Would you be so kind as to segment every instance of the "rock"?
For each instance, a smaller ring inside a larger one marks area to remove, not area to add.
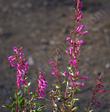
[[[12,5],[13,8],[18,8],[19,7],[19,3],[18,2],[14,2]]]
[[[32,6],[32,4],[30,3],[28,3],[26,4],[27,8],[31,8]]]
[[[48,51],[48,47],[46,45],[42,45],[41,48],[41,49],[43,52],[47,52]]]
[[[6,6],[2,8],[3,13],[8,12],[9,8],[10,7]]]
[[[41,44],[45,45],[49,45],[49,41],[47,39],[43,38],[42,40],[41,38]]]
[[[30,66],[34,65],[34,61],[31,55],[30,57],[29,55],[28,62]]]
[[[53,40],[50,40],[50,45],[55,45],[57,43]]]
[[[0,34],[3,34],[3,28],[0,27]]]
[[[12,37],[13,33],[14,32],[6,31],[8,32],[3,32],[2,34],[3,38],[8,39]]]
[[[107,63],[105,66],[106,69],[109,69],[110,67],[110,63]]]

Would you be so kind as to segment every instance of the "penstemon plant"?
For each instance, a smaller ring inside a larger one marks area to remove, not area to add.
[[[37,87],[35,92],[31,91],[31,82],[28,81],[28,75],[29,65],[24,55],[23,49],[21,46],[20,48],[14,47],[13,50],[14,54],[13,55],[8,57],[8,60],[12,68],[13,67],[16,71],[16,89],[15,96],[11,99],[11,103],[7,105],[3,106],[11,110],[11,112],[45,112],[49,107],[51,112],[78,112],[79,110],[80,105],[78,105],[78,101],[80,100],[77,96],[77,95],[82,88],[85,87],[85,81],[89,79],[88,78],[87,76],[83,76],[80,74],[79,67],[79,63],[80,49],[85,43],[83,39],[80,38],[84,36],[89,33],[88,32],[85,25],[83,24],[82,20],[84,16],[82,10],[82,1],[80,0],[76,0],[76,4],[74,20],[74,27],[72,31],[67,35],[66,40],[66,48],[65,52],[68,60],[67,65],[64,65],[66,69],[62,71],[60,70],[58,61],[54,60],[50,60],[49,63],[51,70],[50,74],[54,77],[55,81],[51,89],[47,94],[46,91],[47,87],[48,89],[48,81],[46,80],[45,73],[42,71],[39,72],[37,82]],[[97,100],[97,95],[102,94],[108,92],[108,91],[104,89],[104,85],[102,79],[102,75],[101,77],[100,73],[96,79],[96,85],[93,90],[92,92],[91,99],[87,107],[84,107],[84,108],[83,112],[94,112],[94,106],[100,106],[100,102],[101,101]],[[44,99],[48,103],[43,103]],[[51,105],[48,104],[50,103]]]

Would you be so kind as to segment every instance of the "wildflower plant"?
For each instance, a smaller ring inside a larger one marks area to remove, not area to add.
[[[66,69],[60,70],[58,61],[57,60],[53,60],[49,61],[49,65],[51,69],[50,73],[55,80],[56,80],[53,85],[51,89],[47,90],[49,91],[47,94],[46,90],[48,87],[48,81],[46,80],[46,76],[44,72],[42,71],[39,72],[37,82],[36,80],[37,86],[34,92],[30,91],[31,86],[31,82],[28,81],[28,75],[29,65],[24,55],[23,49],[21,48],[14,47],[13,50],[14,54],[13,55],[8,57],[8,60],[12,68],[13,67],[16,71],[16,86],[17,84],[15,96],[10,104],[4,106],[11,110],[11,112],[45,112],[46,109],[50,108],[52,112],[78,112],[79,110],[80,105],[78,105],[79,100],[80,100],[77,96],[77,95],[82,88],[85,87],[85,81],[89,79],[87,78],[89,77],[81,75],[79,68],[79,63],[80,51],[81,47],[85,44],[85,42],[81,37],[85,36],[88,32],[85,25],[83,24],[82,20],[84,16],[82,10],[82,1],[80,0],[76,0],[76,4],[74,20],[74,27],[72,31],[67,35],[66,40],[66,48],[65,53],[67,57],[68,61],[66,66],[65,64]],[[96,106],[100,104],[96,97],[98,93],[99,94],[105,93],[107,92],[104,88],[102,80],[102,76],[101,78],[100,74],[96,80],[96,85],[94,89],[93,90],[91,100],[88,106],[84,107],[84,111],[82,112],[93,112],[93,106],[96,105]],[[41,101],[45,101],[50,101],[45,104]],[[50,103],[51,105],[48,104]]]
[[[43,98],[45,92],[44,92],[47,87],[47,81],[46,83],[45,78],[43,74],[44,73],[39,73],[39,78],[37,82],[38,82],[38,88],[36,92],[35,93],[30,91],[30,88],[31,82],[28,81],[28,77],[27,74],[29,69],[29,65],[27,60],[26,59],[24,55],[23,48],[19,47],[21,48],[14,47],[13,50],[14,54],[8,57],[8,61],[9,61],[11,67],[13,67],[16,71],[16,82],[17,88],[16,86],[16,91],[15,95],[13,99],[11,99],[11,103],[8,105],[6,105],[4,106],[11,110],[11,112],[41,112],[42,108],[40,107],[40,103],[36,102],[35,100],[38,98]],[[37,95],[36,93],[37,91]]]
[[[13,55],[8,57],[8,60],[10,64],[10,66],[16,69],[16,75],[17,75],[16,79],[17,77],[16,81],[17,87],[18,89],[23,87],[27,85],[26,76],[26,75],[28,72],[29,67],[28,63],[25,58],[24,55],[23,50],[22,52],[22,48],[20,48],[14,47],[13,50],[14,54]]]

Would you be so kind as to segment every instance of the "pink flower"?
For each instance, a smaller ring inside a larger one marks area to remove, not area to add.
[[[15,67],[16,65],[16,56],[9,56],[8,58],[9,64],[10,62],[11,67]]]
[[[80,79],[83,80],[88,80],[88,76],[80,76]]]
[[[75,59],[70,59],[69,62],[70,66],[72,66],[76,68],[77,66],[77,60]]]
[[[83,31],[78,33],[81,35],[85,35],[88,34],[88,31]]]
[[[78,34],[83,36],[84,35],[88,33],[89,32],[85,30],[85,25],[82,24],[81,21],[83,17],[83,14],[81,10],[83,5],[82,6],[82,1],[81,0],[77,0],[77,2],[76,0],[77,6],[75,14],[75,19],[77,23],[75,30],[75,31],[72,32],[76,32]]]
[[[85,45],[87,43],[83,40],[79,40],[80,45]]]
[[[80,11],[76,11],[75,18],[75,19],[78,23],[82,20],[83,16],[83,13]]]
[[[81,44],[82,46],[84,43],[84,41],[82,40],[77,39],[73,40],[69,37],[67,37],[66,40],[68,42],[68,46],[66,50],[66,54],[69,54],[70,56],[75,58],[79,56]]]
[[[46,75],[44,73],[40,72],[39,74],[38,83],[38,87],[36,91],[38,92],[38,98],[42,99],[43,98],[46,96],[45,93],[45,91],[47,87],[47,82],[44,75]]]
[[[85,83],[84,85],[84,82],[72,81],[71,84],[72,88],[80,88],[84,87]]]
[[[80,22],[83,17],[82,11],[81,10],[83,6],[82,2],[80,0],[76,0],[77,5],[76,12],[76,21],[79,22]]]
[[[96,106],[96,107],[100,106],[101,104],[101,100],[100,102],[99,99],[96,97],[100,95],[100,94],[104,94],[108,92],[109,92],[109,90],[105,90],[104,86],[104,82],[103,82],[101,73],[99,73],[97,78],[96,79],[96,85],[92,92],[92,95],[91,102],[90,102],[92,106]],[[99,105],[99,104],[100,104],[100,105]]]
[[[68,37],[67,35],[66,40],[71,46],[72,44],[73,46],[74,42],[69,35]]]
[[[81,32],[83,30],[84,26],[85,25],[80,25],[76,28],[76,32]]]
[[[89,32],[87,31],[85,31],[85,25],[81,24],[82,25],[77,26],[76,30],[74,31],[80,35],[85,35]]]
[[[23,86],[27,85],[26,79],[25,81],[22,73],[19,69],[17,72],[17,86],[19,89],[22,85]]]
[[[96,90],[97,93],[102,94],[108,92],[107,90],[102,89],[100,90]]]
[[[21,87],[26,85],[27,84],[26,79],[26,75],[28,71],[29,67],[29,65],[24,56],[24,54],[22,48],[13,47],[15,48],[13,48],[14,54],[13,55],[8,57],[8,60],[11,66],[11,67],[15,68],[17,72],[17,76],[15,77],[17,77],[17,81],[16,81],[18,89]]]
[[[76,8],[78,12],[79,11],[83,8],[81,7],[83,7],[82,0],[76,0],[77,6]]]

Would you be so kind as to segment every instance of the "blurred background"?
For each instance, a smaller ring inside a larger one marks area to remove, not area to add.
[[[9,96],[13,95],[16,82],[16,76],[15,71],[11,69],[7,60],[7,57],[13,53],[12,51],[13,45],[18,47],[22,46],[30,65],[30,76],[29,74],[30,80],[36,83],[35,77],[36,77],[39,69],[44,69],[42,70],[48,71],[47,63],[49,59],[54,58],[56,49],[62,49],[65,41],[65,37],[72,28],[73,24],[74,8],[75,5],[74,0],[0,0],[0,106],[6,103],[9,103]],[[84,0],[84,5],[83,10],[85,15],[84,22],[87,26],[90,34],[83,38],[88,43],[82,49],[80,60],[80,69],[82,74],[86,74],[91,78],[88,82],[89,87],[82,91],[80,96],[82,99],[80,102],[81,105],[85,105],[90,97],[90,88],[94,85],[94,81],[96,76],[100,71],[104,75],[104,79],[106,88],[110,90],[110,0]],[[110,94],[105,94],[107,95],[102,95],[102,99],[103,105],[96,112],[110,112]],[[0,112],[9,112],[4,109],[0,107]],[[47,78],[49,79],[51,83],[51,79]]]

